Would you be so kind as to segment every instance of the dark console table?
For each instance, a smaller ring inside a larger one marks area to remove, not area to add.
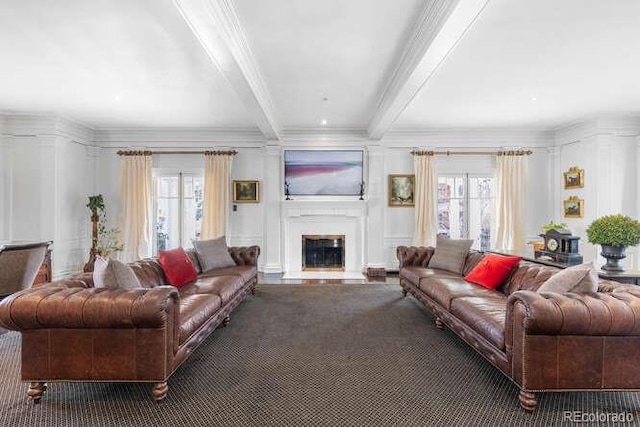
[[[616,281],[621,283],[637,285],[640,285],[640,271],[631,270],[627,270],[623,272],[613,272],[601,270],[598,270],[598,274],[601,279]],[[568,265],[536,258],[529,253],[516,251],[489,251],[498,254],[514,256],[520,256],[525,260],[540,264],[554,266],[560,268],[566,268]]]

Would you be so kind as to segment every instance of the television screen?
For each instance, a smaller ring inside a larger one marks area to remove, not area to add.
[[[360,195],[361,185],[363,181],[363,150],[285,150],[284,157],[285,192],[287,188],[290,195]]]

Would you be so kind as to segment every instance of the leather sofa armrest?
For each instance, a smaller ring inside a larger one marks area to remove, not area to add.
[[[258,260],[260,253],[260,247],[256,245],[245,247],[229,247],[228,249],[230,254],[236,265],[246,265],[257,266]]]
[[[55,328],[89,329],[94,328],[159,328],[165,326],[170,321],[178,321],[170,316],[178,316],[179,295],[176,288],[169,286],[161,286],[153,288],[118,289],[67,287],[46,286],[28,289],[13,294],[0,302],[0,326],[13,330],[25,330]]]
[[[396,250],[396,254],[399,261],[399,269],[410,266],[427,267],[430,259],[434,252],[434,247],[401,246],[398,246]]]
[[[512,337],[514,328],[522,328],[526,334],[547,335],[591,335],[595,336],[614,335],[640,335],[640,297],[627,292],[606,293],[602,292],[580,294],[574,293],[561,294],[551,293],[541,293],[525,290],[519,290],[508,296],[505,331],[505,344],[509,345]]]

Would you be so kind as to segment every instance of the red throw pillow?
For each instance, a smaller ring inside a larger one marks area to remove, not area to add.
[[[189,282],[196,280],[197,276],[197,273],[193,264],[182,247],[179,247],[171,250],[163,250],[159,251],[159,262],[170,284],[176,287],[180,287]]]
[[[489,289],[497,289],[508,277],[512,270],[519,262],[523,258],[516,256],[505,256],[494,254],[486,254],[468,275],[463,278],[467,281],[480,285]]]

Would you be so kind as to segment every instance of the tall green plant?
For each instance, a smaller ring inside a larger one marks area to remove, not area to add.
[[[614,214],[601,217],[592,222],[586,231],[589,243],[613,246],[637,246],[640,242],[640,222],[628,216],[620,214]]]
[[[95,242],[95,253],[105,257],[112,253],[120,252],[124,249],[123,244],[120,243],[119,238],[120,229],[108,227],[108,224],[105,205],[103,197],[100,193],[99,195],[89,196],[89,202],[86,206],[90,209],[92,216],[96,216],[99,218],[97,224],[97,234]]]

